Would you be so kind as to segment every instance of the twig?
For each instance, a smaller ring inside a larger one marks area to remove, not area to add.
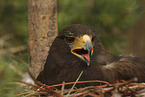
[[[34,85],[30,83],[27,83],[23,81],[18,81],[18,80],[17,81],[25,84],[29,86],[32,86],[40,90],[40,91],[44,91],[53,95],[57,97],[64,97],[58,93],[55,90],[52,90],[52,89],[48,88],[46,86],[45,84],[43,84],[40,81],[39,84],[41,84],[41,86],[38,86],[38,85]],[[43,85],[43,86],[42,85]],[[41,86],[42,86],[42,87]],[[43,88],[44,87],[44,88]]]
[[[77,79],[70,90],[66,96],[67,97],[69,97],[69,95],[73,89],[80,78],[83,73],[83,71],[82,71]]]
[[[28,68],[29,68],[28,62],[27,64],[25,61],[18,57],[13,55],[11,55],[12,56],[10,57],[18,62],[22,63],[24,65]]]
[[[84,95],[84,94],[88,94],[89,92],[90,91],[86,91],[79,93],[74,96],[76,97],[80,97]]]
[[[18,96],[24,96],[24,95],[26,96],[24,97],[29,96],[33,94],[36,94],[38,92],[36,91],[32,91],[34,90],[26,92],[19,94],[15,95]],[[39,93],[40,93],[40,92],[39,91]],[[43,92],[42,91],[42,93],[43,93]]]
[[[42,87],[42,89],[50,94],[51,94],[57,97],[64,97],[58,93],[54,90],[50,88],[47,88],[47,85],[44,84],[38,81],[37,84],[44,87],[43,89]],[[41,89],[40,88],[40,90],[41,90]]]
[[[62,96],[64,92],[65,82],[61,83],[63,84],[61,90],[61,94]]]
[[[77,84],[92,83],[101,83],[109,85],[110,83],[105,81],[97,80],[91,80],[89,81],[78,81]],[[54,85],[48,86],[48,88],[57,87],[64,85],[62,84],[58,84]],[[69,83],[65,83],[65,85],[70,85],[76,83],[74,82],[67,82]]]
[[[12,34],[7,34],[1,37],[0,38],[0,47],[5,46],[9,45],[5,42],[8,40],[11,38],[12,38]]]

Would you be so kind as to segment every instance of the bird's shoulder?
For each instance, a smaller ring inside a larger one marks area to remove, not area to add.
[[[131,54],[121,54],[123,55],[119,55],[118,58],[117,58],[110,62],[105,64],[104,66],[103,64],[104,68],[108,69],[110,68],[114,69],[112,68],[118,68],[119,65],[121,70],[121,67],[124,67],[122,68],[127,67],[132,67],[130,68],[136,67],[140,67],[141,69],[140,65],[141,66],[145,67],[145,57],[141,57]]]
[[[143,57],[139,57],[132,54],[128,54],[124,55],[125,54],[118,56],[120,58],[109,63],[102,66],[102,68],[106,71],[111,71],[111,73],[118,76],[119,77],[121,78],[119,79],[130,79],[131,78],[137,77],[139,80],[145,77],[145,58]],[[118,80],[119,78],[117,78]]]

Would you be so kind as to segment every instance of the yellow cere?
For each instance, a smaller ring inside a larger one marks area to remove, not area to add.
[[[83,34],[83,41],[86,42],[86,40],[92,41],[91,40],[89,36],[85,34],[84,36]]]
[[[81,49],[83,47],[87,40],[91,41],[90,37],[89,36],[85,34],[86,35],[84,35],[81,37],[76,38],[74,43],[72,47],[72,49]]]

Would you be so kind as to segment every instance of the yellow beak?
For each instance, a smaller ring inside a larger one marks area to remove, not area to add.
[[[86,35],[84,35],[81,37],[76,39],[76,40],[71,50],[71,53],[75,55],[81,59],[85,62],[86,62],[89,67],[90,63],[90,60],[91,56],[93,53],[93,46],[91,41],[91,37],[85,34]]]

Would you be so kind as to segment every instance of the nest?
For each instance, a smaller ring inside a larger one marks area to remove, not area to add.
[[[31,91],[34,91],[30,93],[30,92],[20,94],[19,96],[26,96],[26,95],[30,97],[36,97],[34,96],[41,97],[39,96],[44,97],[87,97],[85,96],[94,97],[125,97],[123,96],[132,97],[144,97],[145,95],[145,83],[136,83],[134,82],[138,80],[136,78],[126,81],[124,80],[116,81],[116,83],[112,83],[114,84],[104,81],[97,80],[83,81],[79,81],[79,77],[80,78],[82,74],[80,74],[78,78],[75,82],[69,82],[67,83],[63,82],[62,84],[58,84],[49,86],[44,84],[40,82],[35,80],[35,83],[37,84],[32,84],[24,82],[25,81],[20,81],[20,82],[32,87],[33,87]],[[82,88],[75,88],[76,84],[85,84],[88,83],[100,83],[104,85],[94,86],[89,86]],[[65,85],[66,87],[67,85],[71,85],[73,86],[69,89],[65,89]],[[56,89],[59,87],[61,87],[61,89]]]

